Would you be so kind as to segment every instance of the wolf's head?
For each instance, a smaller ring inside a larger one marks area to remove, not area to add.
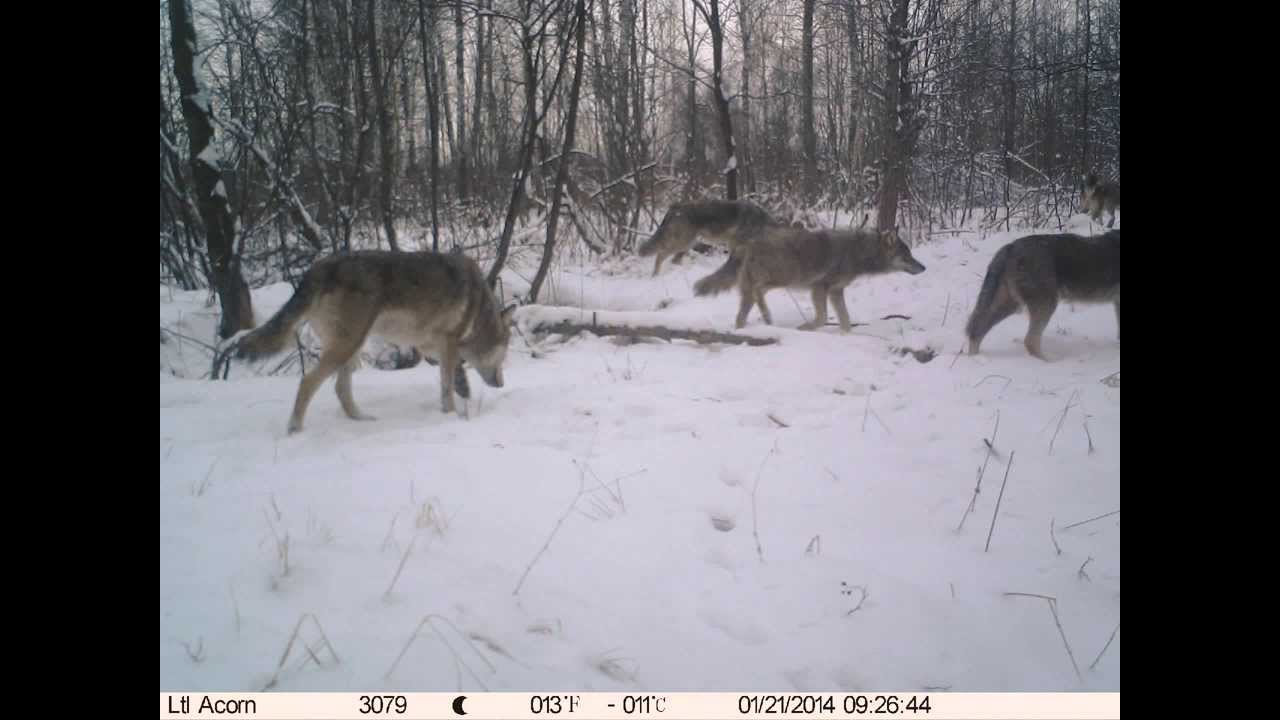
[[[1087,176],[1080,198],[1080,205],[1079,212],[1090,212],[1097,203],[1096,197],[1100,186],[1096,173],[1091,173]]]
[[[895,229],[884,230],[880,233],[885,252],[889,259],[889,267],[891,271],[902,271],[913,275],[923,273],[927,268],[921,263],[915,259],[907,245],[903,242]]]
[[[488,386],[500,388],[504,386],[503,369],[511,333],[511,325],[516,305],[511,305],[499,313],[495,325],[486,332],[479,333],[460,348],[462,357],[472,366]]]

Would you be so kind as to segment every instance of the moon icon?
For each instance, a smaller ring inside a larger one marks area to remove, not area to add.
[[[466,696],[459,696],[452,702],[452,708],[455,713],[459,715],[465,715],[467,714],[463,707],[463,703],[466,699]]]

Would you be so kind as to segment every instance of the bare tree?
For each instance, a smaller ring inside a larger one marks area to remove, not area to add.
[[[543,54],[548,36],[547,29],[566,0],[520,0],[523,14],[519,19],[519,34],[525,86],[525,105],[522,124],[522,138],[519,169],[512,180],[508,206],[502,232],[497,245],[496,257],[486,278],[490,286],[495,286],[508,255],[516,217],[522,203],[527,197],[525,184],[531,172],[533,152],[539,141],[539,128],[550,106],[545,106],[539,112],[537,100],[540,82],[548,67]],[[565,65],[570,41],[566,38],[559,38],[559,52],[560,58],[553,81],[547,87],[549,97],[555,94]]]
[[[432,69],[434,54],[432,50],[435,35],[434,2],[429,13],[427,9],[427,0],[418,0],[418,14],[419,42],[423,58],[424,83],[426,89],[430,144],[430,163],[429,178],[431,191],[432,251],[439,252],[439,220],[438,216],[439,194],[439,145],[440,145],[436,83]]]
[[[816,189],[817,177],[816,155],[817,151],[817,140],[814,113],[814,16],[815,0],[803,0],[802,37],[802,87],[801,92],[802,114],[801,130],[803,141],[804,163],[804,191],[807,199],[812,197]]]
[[[432,249],[448,243],[485,259],[494,280],[512,253],[514,219],[530,201],[547,208],[563,163],[573,227],[588,249],[625,251],[670,202],[711,193],[731,197],[748,194],[781,211],[804,204],[854,209],[872,202],[880,224],[1064,226],[1085,171],[1118,180],[1120,131],[1120,16],[1118,0],[857,0],[817,2],[599,0],[586,5],[584,66],[571,157],[558,156],[568,124],[577,41],[576,0],[274,0],[216,0],[200,18],[204,53],[175,53],[171,15],[189,15],[191,4],[161,7],[161,279],[186,287],[211,286],[224,301],[236,275],[251,283],[290,280],[317,252],[389,244],[404,248],[406,227],[431,223]],[[177,76],[202,74],[207,90],[193,109]],[[204,129],[191,113],[217,107]],[[217,169],[202,167],[215,149],[221,151]],[[209,204],[217,206],[218,224],[205,222]],[[577,250],[557,236],[551,251]]]
[[[457,138],[456,153],[458,166],[457,191],[459,199],[467,197],[469,193],[468,170],[468,149],[466,131],[466,119],[465,70],[465,36],[461,0],[454,0],[454,11],[456,46]]]
[[[188,0],[170,0],[169,4],[174,71],[181,91],[181,105],[189,136],[189,156],[196,189],[196,203],[204,225],[212,285],[216,288],[222,311],[219,334],[224,339],[254,326],[251,295],[240,271],[240,259],[233,247],[236,236],[236,224],[230,210],[226,188],[221,178],[220,156],[213,144],[214,134],[209,96],[196,74],[194,63],[197,46],[197,39]]]
[[[372,0],[366,0],[369,40],[369,56],[379,128],[379,145],[381,162],[380,183],[380,209],[389,246],[394,252],[399,250],[394,223],[393,187],[396,173],[395,156],[393,152],[392,122],[387,95],[386,80],[378,52],[379,42],[377,30],[376,3]]]
[[[1080,119],[1079,123],[1080,169],[1082,173],[1090,172],[1091,164],[1089,149],[1089,126],[1090,118],[1089,109],[1091,48],[1092,46],[1090,0],[1081,0],[1083,4],[1083,40],[1084,44],[1083,57],[1084,72],[1081,74],[1083,87],[1080,96]]]
[[[885,229],[896,227],[899,200],[906,186],[909,149],[906,145],[908,124],[912,121],[911,104],[911,87],[908,80],[909,66],[909,41],[906,37],[909,0],[891,0],[892,7],[885,32],[886,60],[882,166],[883,175],[877,220],[878,228]]]
[[[1017,86],[1015,82],[1015,56],[1017,44],[1017,27],[1016,0],[1008,0],[1008,13],[1009,25],[1006,43],[1004,78],[1004,144],[1003,148],[1004,172],[1004,205],[1009,209],[1011,184],[1013,180],[1016,126],[1017,126]],[[1010,213],[1006,209],[1006,230],[1010,227]]]
[[[545,244],[541,260],[529,292],[529,302],[536,302],[537,297],[549,269],[555,245],[560,204],[570,164],[570,153],[574,146],[575,139],[583,64],[585,53],[585,29],[587,12],[585,0],[576,0],[576,12],[574,18],[576,29],[576,51],[564,141],[557,163],[557,172],[552,192]]]
[[[724,35],[719,12],[719,0],[693,0],[695,6],[702,14],[712,36],[713,64],[712,93],[718,115],[721,138],[727,160],[723,172],[726,184],[726,199],[737,200],[737,161],[732,123],[728,100],[724,93],[722,81]]]

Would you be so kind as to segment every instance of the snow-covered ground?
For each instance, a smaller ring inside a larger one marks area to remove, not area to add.
[[[271,377],[285,355],[252,367],[234,362],[228,382],[205,381],[216,313],[204,294],[160,289],[160,325],[183,335],[160,344],[160,690],[475,690],[854,691],[944,689],[959,691],[1120,690],[1120,656],[1120,615],[1120,401],[1118,344],[1112,307],[1061,304],[1044,338],[1048,364],[1024,352],[1025,314],[996,326],[976,358],[961,354],[964,323],[993,252],[1019,233],[947,235],[913,249],[927,272],[859,280],[845,293],[856,328],[797,331],[812,311],[806,292],[771,292],[772,328],[753,311],[745,333],[780,339],[764,347],[532,335],[531,322],[554,316],[733,331],[737,293],[694,298],[691,285],[723,259],[697,256],[650,279],[651,259],[634,257],[586,267],[559,266],[544,306],[522,307],[501,390],[486,386],[472,373],[469,419],[440,412],[437,367],[357,372],[355,398],[376,422],[353,422],[342,415],[331,381],[314,397],[302,434],[284,433],[299,378],[296,364]],[[284,303],[291,289],[282,283],[253,292],[260,321]],[[508,294],[532,274],[518,268],[503,277]],[[929,363],[895,351],[902,347],[937,351]],[[1069,229],[1089,232],[1080,216]]]

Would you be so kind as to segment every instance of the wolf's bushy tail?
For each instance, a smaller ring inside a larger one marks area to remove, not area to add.
[[[294,329],[312,305],[315,295],[315,282],[310,275],[307,275],[291,298],[286,303],[269,321],[241,338],[236,344],[234,351],[234,357],[252,361],[279,353],[283,350]]]
[[[714,295],[729,290],[737,284],[740,270],[743,260],[738,253],[732,253],[728,259],[713,273],[698,280],[694,285],[694,292],[696,296]]]
[[[639,256],[644,257],[654,255],[662,242],[664,237],[669,231],[670,225],[678,215],[678,209],[672,208],[667,213],[654,233],[639,246],[638,251]]]
[[[1011,245],[1006,245],[995,254],[990,262],[979,294],[966,326],[966,335],[971,341],[977,336],[985,335],[987,322],[998,290],[1006,272],[1011,252]]]

